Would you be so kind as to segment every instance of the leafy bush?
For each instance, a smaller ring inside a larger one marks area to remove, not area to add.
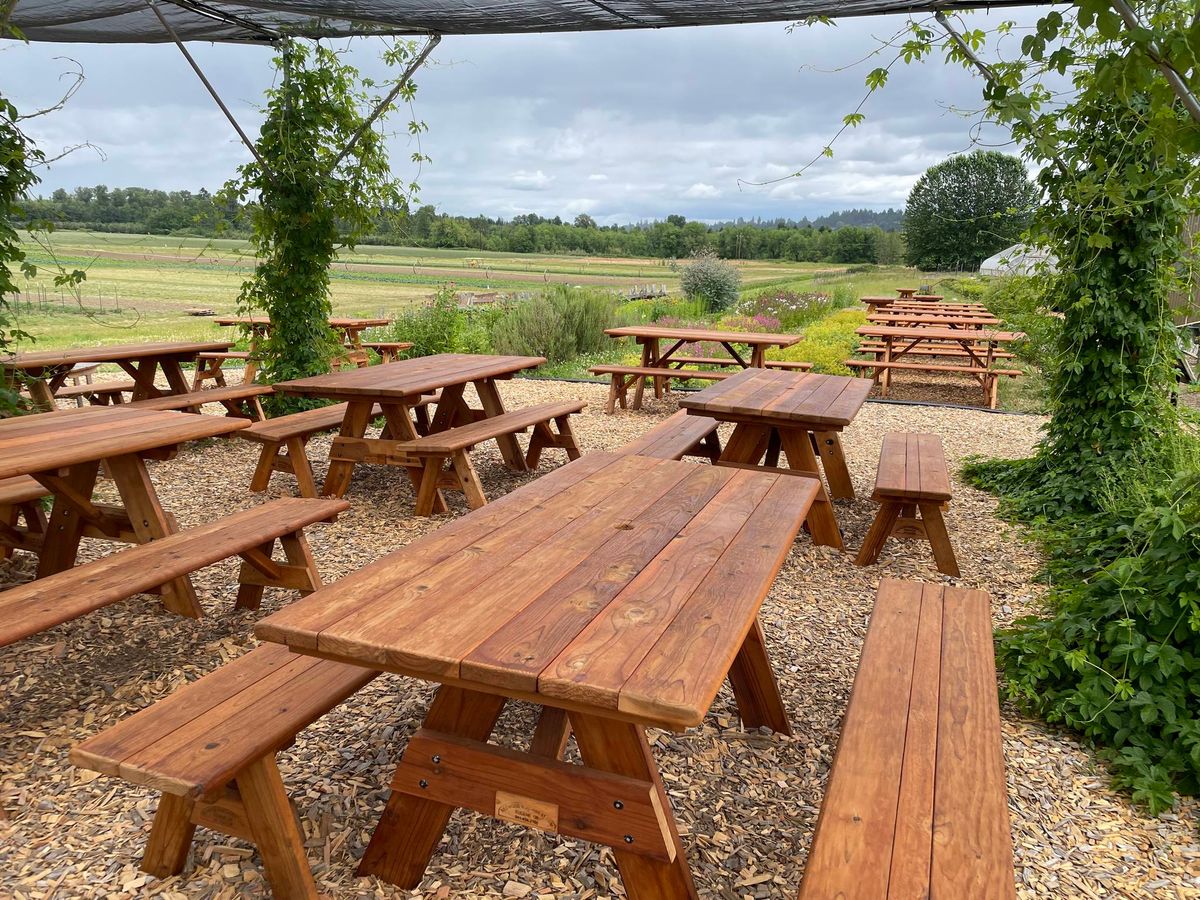
[[[603,292],[574,289],[559,284],[530,299],[511,306],[495,319],[491,332],[491,342],[496,352],[512,355],[544,356],[551,362],[567,361],[579,355],[599,352],[610,344],[610,339],[603,333],[613,322],[615,304],[611,296]]]
[[[805,330],[803,340],[785,349],[768,351],[769,359],[812,362],[814,372],[845,375],[852,374],[843,362],[851,356],[860,339],[855,330],[866,322],[865,310],[847,309],[830,314]]]
[[[1003,667],[1008,695],[1027,709],[1077,731],[1101,747],[1099,755],[1111,765],[1117,783],[1156,813],[1170,807],[1175,793],[1200,794],[1200,442],[1180,432],[1165,454],[1174,478],[1155,467],[1129,472],[1104,487],[1101,511],[1068,520],[1042,521],[1034,530],[1047,549],[1047,578],[1053,586],[1046,597],[1048,618],[1026,617],[998,635],[998,658]],[[999,463],[969,465],[966,473],[974,482],[987,484]]]
[[[438,287],[429,303],[411,307],[398,316],[391,329],[391,340],[412,342],[413,346],[402,355],[407,358],[443,353],[456,352],[460,347],[460,338],[465,322],[465,316],[458,306],[455,290],[446,284]]]
[[[741,274],[733,265],[720,259],[712,251],[706,250],[694,254],[691,261],[683,270],[680,277],[682,290],[689,299],[702,300],[710,311],[718,312],[729,308],[737,302],[741,281]]]
[[[1012,343],[1010,347],[1017,357],[1045,371],[1051,370],[1059,364],[1059,345],[1063,319],[1052,314],[1048,306],[1053,287],[1052,276],[1009,276],[988,281],[982,301],[992,313],[1003,320],[1003,328],[1024,333],[1024,337]]]

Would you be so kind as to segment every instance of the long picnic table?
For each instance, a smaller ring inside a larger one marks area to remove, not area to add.
[[[357,365],[362,366],[366,364],[366,357],[361,338],[362,332],[369,328],[388,325],[390,320],[385,317],[331,317],[327,320],[330,328],[340,333],[343,345],[349,350],[348,359]],[[266,337],[272,326],[269,316],[249,315],[247,316],[221,316],[214,318],[215,324],[225,327],[241,327],[249,333],[249,347],[250,355],[246,362],[244,381],[252,382],[257,371],[257,361],[255,354],[258,343]]]
[[[928,310],[898,309],[890,308],[871,312],[868,316],[869,321],[877,324],[907,326],[923,326],[927,325],[966,329],[980,329],[1001,324],[1002,320],[988,312],[951,310],[934,308]]]
[[[744,727],[791,733],[765,646],[758,612],[816,496],[819,482],[813,478],[597,452],[572,462],[265,619],[254,630],[259,639],[286,644],[294,652],[409,676],[439,685],[422,727],[411,737],[395,772],[390,797],[358,870],[411,890],[417,886],[455,807],[462,807],[518,824],[611,846],[629,898],[668,900],[698,897],[674,819],[645,731],[647,726],[682,731],[701,723],[726,679],[730,681]],[[519,752],[487,742],[509,700],[531,702],[541,709],[529,752]],[[584,765],[566,765],[559,760],[572,730]]]
[[[872,388],[871,380],[851,377],[750,368],[679,402],[688,413],[735,424],[734,430],[719,459],[726,465],[757,466],[765,459],[765,466],[776,467],[782,450],[791,469],[819,477],[818,454],[829,486],[829,494],[837,498],[853,498],[855,494],[840,440],[840,432],[854,420]],[[814,541],[841,548],[841,538],[828,497],[822,487],[814,513]]]
[[[323,494],[342,498],[348,489],[355,465],[360,462],[406,465],[416,490],[420,478],[396,451],[395,443],[415,440],[418,436],[413,420],[413,409],[424,395],[442,391],[429,430],[435,432],[504,414],[505,410],[495,382],[547,362],[541,357],[453,354],[440,354],[396,361],[385,366],[351,369],[274,384],[279,393],[348,403],[339,435],[334,438],[330,453],[330,466],[323,488]],[[508,434],[497,438],[504,463],[515,472],[528,470],[515,436]],[[365,432],[377,403],[387,422],[387,438],[365,438]],[[473,384],[482,408],[471,408],[463,398],[466,385]],[[439,498],[435,511],[445,512],[445,504]]]
[[[47,536],[40,547],[38,577],[51,575],[74,566],[81,538],[85,536],[123,542],[146,543],[177,532],[173,518],[163,510],[144,459],[169,459],[184,442],[227,434],[250,425],[249,420],[114,406],[79,408],[0,420],[0,479],[31,475],[54,495]],[[200,608],[188,577],[178,577],[164,586],[164,605],[176,613],[198,617]],[[123,506],[96,502],[93,497],[101,464],[105,468],[119,492]],[[0,543],[18,545],[0,528]],[[27,540],[18,544],[28,549]]]
[[[184,394],[190,392],[190,386],[182,371],[181,363],[194,361],[200,353],[225,351],[231,346],[230,342],[155,342],[106,345],[94,347],[20,353],[0,359],[9,382],[18,371],[32,377],[29,385],[31,396],[44,409],[55,409],[54,394],[69,376],[74,366],[80,363],[115,363],[134,379],[133,401],[173,394]],[[169,386],[165,391],[155,385],[156,375],[161,370]]]

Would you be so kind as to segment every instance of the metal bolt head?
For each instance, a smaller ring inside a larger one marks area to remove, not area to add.
[[[614,808],[619,810],[623,808],[623,802],[619,800],[613,802]]]
[[[420,788],[425,789],[428,787],[428,781],[424,779],[420,779],[419,784]]]
[[[441,759],[440,755],[433,755],[432,758],[432,762],[435,764],[440,764],[441,760]]]
[[[623,837],[626,844],[633,844],[634,840],[633,836],[628,834]]]

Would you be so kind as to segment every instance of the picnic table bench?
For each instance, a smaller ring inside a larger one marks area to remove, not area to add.
[[[644,728],[684,730],[700,723],[728,678],[744,725],[791,733],[757,618],[759,609],[817,495],[816,479],[597,451],[561,467],[259,622],[255,634],[300,653],[423,679],[440,685],[421,729],[410,739],[391,782],[392,792],[358,870],[408,889],[417,886],[455,807],[611,846],[629,898],[694,900],[698,895]],[[509,700],[528,701],[542,709],[529,752],[513,751],[487,740]],[[583,766],[558,760],[568,726],[575,735]]]
[[[694,456],[706,458],[715,463],[720,459],[721,447],[717,432],[719,424],[716,420],[706,417],[688,415],[687,410],[680,410],[648,431],[639,438],[622,446],[619,451],[663,459],[681,459],[685,456]]]
[[[47,532],[48,523],[42,502],[51,492],[31,476],[18,476],[0,480],[0,559],[8,559],[16,548],[40,555]],[[22,518],[25,524],[20,526]]]
[[[959,329],[978,329],[1001,324],[1002,320],[988,312],[966,312],[935,309],[928,311],[921,311],[902,309],[887,309],[869,313],[868,320],[878,324],[889,324],[901,326],[921,326],[926,325]]]
[[[243,558],[236,604],[237,609],[257,609],[265,586],[293,589],[306,596],[322,584],[304,536],[303,527],[328,519],[350,507],[342,500],[281,498],[149,542],[123,549],[98,559],[0,592],[0,646],[4,646],[134,595],[153,591],[168,582],[235,555]],[[281,542],[286,558],[282,562],[271,559],[276,540]],[[199,619],[199,606],[183,612]]]
[[[1015,900],[1015,878],[1000,725],[989,596],[986,592],[884,578],[879,588],[800,891],[800,900],[839,898],[960,898],[974,900]]]
[[[799,336],[768,333],[750,333],[653,325],[637,325],[606,329],[605,333],[614,338],[632,337],[642,347],[640,364],[636,366],[597,365],[589,369],[593,374],[610,375],[611,381],[606,413],[613,413],[618,402],[624,408],[640,409],[647,378],[652,379],[655,396],[661,398],[672,380],[692,378],[717,381],[731,374],[717,370],[685,368],[688,364],[743,368],[754,367],[761,368],[767,365],[765,354],[769,347],[789,347],[800,340]],[[677,354],[686,346],[701,343],[719,344],[729,355],[724,357],[693,357]],[[632,404],[628,405],[627,394],[629,387],[636,387]],[[737,345],[749,347],[748,361],[737,349]],[[665,350],[662,346],[663,341],[672,342]]]
[[[140,868],[160,879],[183,873],[197,824],[256,845],[272,895],[287,900],[318,897],[307,862],[304,840],[275,760],[276,753],[288,746],[299,732],[371,681],[379,673],[365,668],[296,655],[281,646],[267,644],[253,650],[74,747],[69,755],[73,765],[151,788],[161,794]]]
[[[129,380],[88,382],[61,386],[54,392],[54,400],[64,399],[73,400],[80,404],[86,402],[95,405],[110,405],[124,402],[124,394],[133,392],[136,386],[135,382]]]
[[[863,566],[876,562],[888,538],[894,536],[901,539],[927,539],[933,551],[938,570],[957,578],[960,573],[942,513],[942,506],[951,500],[949,473],[940,438],[933,434],[891,432],[886,434],[882,444],[873,499],[881,505],[856,560],[856,564]]]
[[[182,411],[199,414],[202,405],[209,403],[219,403],[225,408],[227,416],[259,421],[266,417],[259,398],[274,392],[270,386],[251,383],[190,391],[186,393],[129,402],[125,405],[131,408],[166,411]]]
[[[412,348],[413,344],[409,342],[397,341],[362,341],[360,347],[372,350],[379,354],[383,363],[388,363],[398,359],[401,352]]]

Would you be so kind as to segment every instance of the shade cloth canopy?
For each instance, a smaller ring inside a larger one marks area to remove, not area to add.
[[[158,7],[181,39],[228,42],[263,42],[287,35],[326,37],[377,34],[474,34],[608,30],[800,20],[813,16],[842,17],[889,13],[980,8],[979,1],[953,0],[920,3],[915,0],[473,0],[264,0],[234,3],[217,0],[158,0]],[[31,41],[117,43],[164,42],[172,39],[145,0],[17,0],[10,21]],[[1033,6],[1038,0],[999,0],[987,6]]]

